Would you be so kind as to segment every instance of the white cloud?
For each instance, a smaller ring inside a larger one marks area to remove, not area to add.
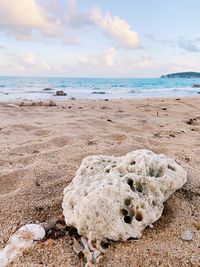
[[[41,64],[41,68],[45,70],[51,70],[51,67],[46,61],[42,61]]]
[[[103,16],[98,8],[92,10],[92,18],[98,26],[100,26],[106,34],[117,41],[121,45],[125,47],[130,49],[135,48],[139,46],[139,37],[137,33],[138,32],[133,31],[128,23],[124,20],[117,16],[112,16],[112,15],[108,13],[104,16]]]
[[[1,62],[0,69],[1,73],[3,73],[11,75],[25,75],[46,74],[50,73],[51,69],[53,72],[53,67],[47,62],[39,57],[33,52],[31,51],[23,55],[13,54],[6,54],[6,55],[2,57]]]
[[[24,56],[25,62],[29,63],[30,64],[34,64],[36,59],[35,54],[32,52],[30,52]]]
[[[76,13],[77,11],[77,1],[75,0],[68,0],[68,11],[71,15]]]
[[[14,36],[20,39],[29,39],[33,30],[37,30],[43,34],[49,36],[53,36],[57,34],[58,29],[56,27],[59,23],[59,21],[50,17],[42,8],[43,7],[39,6],[35,0],[7,0],[5,1],[0,1],[0,25],[1,29],[9,34]]]
[[[75,57],[76,57],[76,61],[78,64],[82,64],[87,65],[88,68],[93,67],[95,66],[99,68],[104,67],[113,67],[114,65],[114,60],[117,52],[115,51],[117,50],[111,47],[103,53],[102,54],[92,55],[86,55],[82,53],[78,53]]]
[[[104,15],[98,8],[82,12],[78,9],[76,0],[65,0],[61,1],[57,0],[5,0],[0,0],[0,30],[18,39],[25,40],[30,40],[36,37],[36,32],[38,32],[45,37],[59,39],[65,44],[73,45],[82,44],[80,38],[82,35],[82,29],[89,26],[100,28],[104,33],[121,46],[129,49],[136,48],[139,44],[139,38],[137,32],[133,31],[128,23],[118,16],[113,16],[109,13]]]
[[[88,55],[85,55],[81,53],[78,53],[76,56],[76,58],[77,62],[81,64],[85,64],[89,66],[94,66],[98,64],[98,62],[96,58],[92,56]]]
[[[116,55],[116,49],[112,48],[108,49],[105,53],[105,57],[104,55],[106,65],[109,66],[113,66],[114,64],[114,59]]]

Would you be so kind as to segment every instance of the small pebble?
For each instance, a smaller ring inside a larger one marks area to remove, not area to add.
[[[181,233],[181,239],[185,241],[191,241],[193,238],[193,233],[189,230],[187,230]]]

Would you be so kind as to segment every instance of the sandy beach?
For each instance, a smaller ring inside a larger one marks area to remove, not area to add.
[[[11,107],[0,106],[0,144],[1,148],[0,155],[0,248],[4,247],[11,234],[15,232],[19,227],[29,223],[39,223],[43,225],[53,221],[63,221],[62,208],[63,190],[72,180],[84,157],[96,154],[121,156],[133,150],[144,148],[152,150],[157,153],[163,153],[175,159],[188,173],[188,180],[184,187],[171,196],[165,203],[165,207],[162,217],[155,223],[153,228],[146,228],[141,240],[114,243],[110,245],[98,266],[108,267],[151,266],[174,266],[178,267],[191,266],[200,266],[200,97],[163,98],[130,100],[68,100],[51,107],[43,106]],[[27,251],[10,266],[24,267],[28,266],[69,267],[82,266],[81,261],[72,248],[73,236],[67,234],[58,238],[49,237],[47,240],[36,243],[32,250]],[[190,242],[181,239],[181,233],[186,230],[193,231],[193,238]]]

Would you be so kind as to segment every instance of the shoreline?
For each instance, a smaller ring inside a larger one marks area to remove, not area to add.
[[[57,105],[61,104],[70,103],[75,101],[82,102],[91,102],[89,101],[96,102],[100,102],[105,101],[112,102],[121,101],[125,101],[129,102],[129,101],[133,102],[148,101],[157,101],[176,100],[187,100],[185,101],[192,99],[200,98],[200,95],[195,95],[197,96],[191,95],[193,96],[158,96],[146,97],[126,98],[111,98],[89,99],[91,98],[86,99],[70,98],[66,99],[62,99],[62,97],[57,98],[39,99],[24,99],[8,101],[1,101],[0,99],[0,106],[3,106],[9,104],[20,105],[20,103],[24,102],[37,103],[38,105],[35,106],[39,106],[44,106],[42,105],[43,104],[39,105],[39,103],[48,102],[53,102]],[[31,105],[34,106],[34,105],[35,104]]]
[[[50,98],[52,100],[57,101],[55,95],[57,91],[63,91],[64,94],[67,94],[65,100],[73,97],[77,99],[102,99],[106,98],[113,99],[130,99],[172,96],[176,97],[191,96],[196,96],[200,93],[200,89],[197,85],[200,83],[199,79],[186,79],[176,78],[172,79],[150,78],[104,78],[100,79],[96,78],[56,78],[35,78],[31,77],[27,78],[23,77],[7,78],[1,77],[0,82],[0,99],[7,101],[21,101],[24,99],[32,99],[36,101],[46,100]]]
[[[56,101],[56,106],[49,107],[39,106],[24,106],[17,108],[0,105],[1,120],[0,125],[0,169],[0,249],[4,246],[11,234],[15,232],[19,227],[29,223],[37,223],[44,224],[62,219],[62,208],[63,190],[72,180],[84,157],[97,154],[120,156],[137,149],[146,148],[158,153],[162,153],[177,160],[188,173],[188,181],[183,188],[174,193],[164,204],[165,208],[162,217],[154,224],[154,228],[146,228],[142,237],[136,242],[130,241],[113,243],[108,249],[98,267],[108,266],[112,267],[119,266],[138,266],[174,266],[181,267],[198,266],[200,261],[199,254],[199,231],[195,225],[200,222],[200,141],[199,137],[200,129],[200,97],[163,97],[146,99],[110,100],[70,100]],[[9,266],[64,266],[75,267],[80,265],[80,260],[72,249],[73,239],[69,234],[65,236],[40,242]],[[189,243],[180,239],[181,233],[186,230],[193,231],[193,239]]]

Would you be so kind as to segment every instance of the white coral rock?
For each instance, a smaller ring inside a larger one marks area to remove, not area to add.
[[[104,240],[108,239],[115,240],[126,240],[129,238],[140,238],[143,229],[147,226],[150,225],[159,219],[163,210],[163,202],[174,192],[183,186],[187,179],[187,175],[183,168],[173,160],[162,154],[157,154],[148,150],[137,150],[120,157],[98,155],[86,157],[83,161],[72,182],[64,189],[63,211],[67,225],[77,228],[79,234],[89,239],[89,244],[96,242],[95,246]]]
[[[45,235],[45,231],[43,227],[37,224],[28,224],[23,226],[19,229],[11,236],[7,244],[0,252],[0,267],[4,267],[8,265],[10,263],[16,258],[23,254],[23,251],[30,248],[36,241],[43,239]]]

